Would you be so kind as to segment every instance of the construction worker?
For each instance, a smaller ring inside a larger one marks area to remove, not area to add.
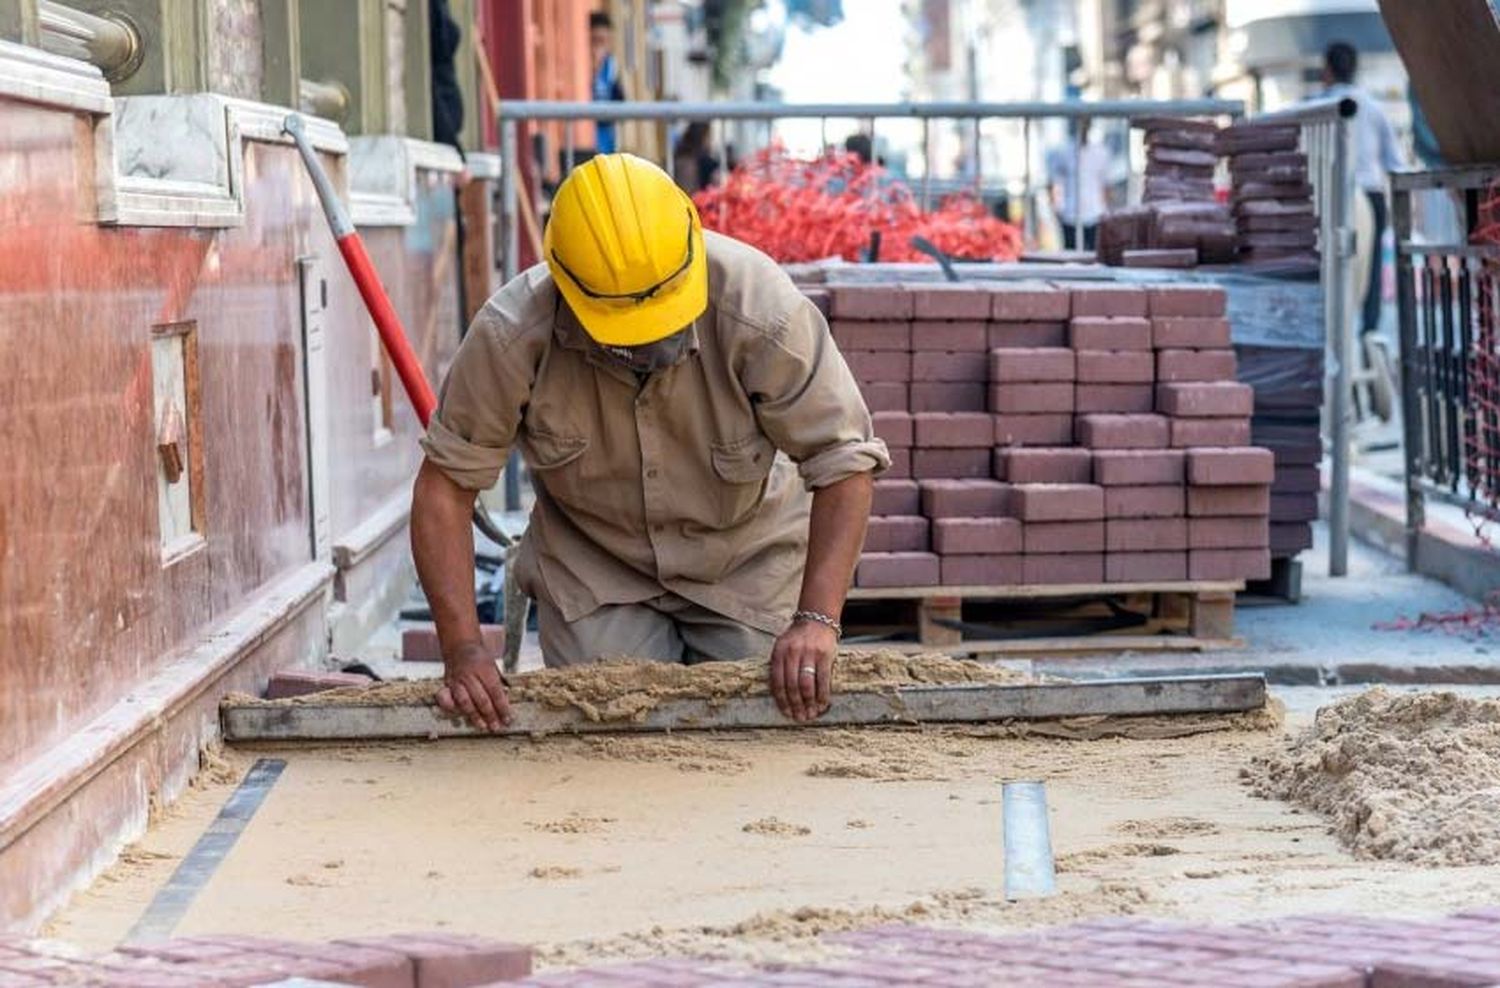
[[[411,528],[416,566],[436,623],[447,668],[438,703],[483,728],[498,730],[509,717],[506,693],[493,657],[483,647],[476,615],[470,518],[476,493],[494,485],[512,444],[519,444],[534,480],[536,501],[516,565],[519,584],[536,602],[544,661],[550,668],[620,656],[684,663],[769,656],[769,688],[786,716],[809,721],[828,707],[841,610],[864,537],[876,473],[890,465],[886,446],[872,434],[871,417],[820,313],[768,256],[728,237],[703,231],[693,203],[660,168],[628,153],[599,156],[574,170],[557,191],[544,241],[545,260],[501,288],[477,315],[457,353],[423,444],[426,457],[415,484]]]

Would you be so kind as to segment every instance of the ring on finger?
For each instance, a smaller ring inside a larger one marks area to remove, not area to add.
[[[817,668],[814,666],[802,666],[799,671],[800,676],[804,677],[817,675]]]

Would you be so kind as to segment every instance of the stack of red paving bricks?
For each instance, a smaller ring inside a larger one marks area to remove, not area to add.
[[[894,466],[879,482],[857,584],[864,587],[983,586],[1260,579],[1269,574],[1267,514],[1274,463],[1268,451],[1249,447],[1253,393],[1236,382],[1223,290],[1209,286],[1134,287],[1109,283],[1064,285],[1020,282],[926,286],[836,286],[831,294],[832,331],[873,412],[876,431],[890,446]]]
[[[0,935],[0,988],[23,988],[61,984],[134,988],[233,988],[275,984],[295,979],[372,988],[476,988],[528,977],[532,970],[531,948],[506,942],[448,933],[372,936],[322,943],[237,935],[188,937],[121,946],[112,953],[90,956],[55,942]]]

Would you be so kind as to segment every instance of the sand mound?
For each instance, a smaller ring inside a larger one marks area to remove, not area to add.
[[[1310,730],[1289,742],[1286,752],[1257,759],[1241,773],[1258,795],[1289,800],[1329,816],[1338,835],[1358,857],[1402,860],[1435,865],[1500,864],[1500,746],[1500,700],[1467,699],[1450,692],[1397,694],[1378,687],[1320,709]]]
[[[679,699],[725,699],[769,694],[768,661],[760,659],[687,665],[631,659],[621,659],[559,669],[545,669],[510,677],[510,695],[514,700],[535,702],[555,709],[575,709],[594,722],[635,722],[664,701]],[[1025,673],[942,655],[908,655],[892,651],[852,652],[841,653],[835,667],[835,691],[886,691],[909,685],[970,683],[1023,683],[1031,680]],[[441,681],[423,680],[338,689],[280,701],[259,701],[238,695],[233,698],[236,703],[384,705],[406,703],[433,703]]]

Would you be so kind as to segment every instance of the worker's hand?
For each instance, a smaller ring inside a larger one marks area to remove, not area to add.
[[[770,689],[781,712],[792,719],[805,722],[813,720],[828,709],[831,695],[831,681],[838,642],[834,629],[815,622],[801,621],[795,623],[776,640],[770,660]]]
[[[511,720],[507,693],[495,659],[486,653],[482,645],[476,643],[460,647],[453,656],[445,659],[444,686],[436,693],[439,708],[451,715],[462,715],[477,729],[498,733]]]

